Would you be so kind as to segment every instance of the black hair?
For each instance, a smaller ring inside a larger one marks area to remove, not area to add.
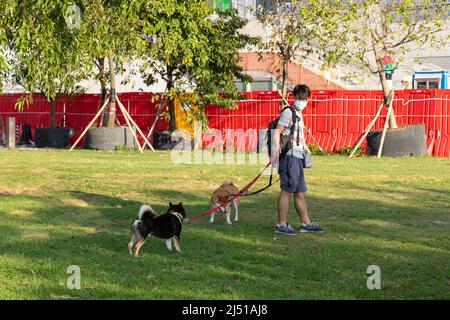
[[[293,94],[294,98],[298,98],[301,100],[308,100],[306,99],[310,98],[311,94],[310,88],[307,85],[301,84],[299,85],[297,85],[293,90]]]

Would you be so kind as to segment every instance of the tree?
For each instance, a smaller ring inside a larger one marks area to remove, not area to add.
[[[268,38],[259,45],[260,49],[275,53],[280,59],[280,65],[278,70],[281,74],[282,98],[287,99],[287,90],[288,66],[290,62],[295,61],[301,62],[313,53],[319,53],[319,47],[317,44],[317,40],[326,29],[321,26],[327,22],[327,16],[319,1],[295,0],[289,2],[278,0],[265,0],[256,10],[258,19],[265,27],[269,33]]]
[[[58,94],[68,94],[79,92],[78,82],[86,77],[85,63],[87,56],[83,54],[83,49],[77,35],[78,29],[69,30],[71,26],[67,23],[65,14],[68,9],[67,1],[48,1],[23,0],[14,2],[15,12],[7,18],[6,34],[8,42],[8,47],[11,53],[10,63],[13,80],[29,93],[39,92],[50,102],[51,126],[56,127],[54,108],[54,102]],[[17,105],[21,109],[26,99],[20,99]]]
[[[448,39],[443,38],[438,35],[448,24],[449,5],[446,0],[427,0],[415,1],[411,0],[393,1],[364,0],[328,1],[322,0],[322,7],[329,7],[329,11],[334,13],[327,26],[328,36],[322,39],[322,45],[326,53],[324,57],[328,64],[333,64],[341,62],[354,66],[354,68],[364,70],[379,77],[386,105],[389,99],[391,89],[388,83],[384,66],[386,58],[394,57],[397,69],[401,63],[406,53],[415,50],[420,50],[426,43],[438,47],[444,45]],[[398,128],[393,111],[388,123],[391,128]]]
[[[84,36],[84,49],[91,58],[93,63],[97,66],[98,72],[94,77],[100,81],[101,91],[101,103],[102,105],[106,95],[106,87],[108,80],[110,85],[110,98],[108,112],[105,112],[103,124],[108,127],[114,127],[116,116],[116,74],[123,72],[125,63],[131,61],[133,56],[139,51],[144,42],[136,28],[137,6],[135,1],[117,0],[110,1],[98,0],[81,0],[83,11],[82,27]],[[106,70],[105,65],[106,59],[108,62],[108,70]]]
[[[236,78],[248,82],[252,79],[245,75],[239,64],[238,51],[248,45],[257,43],[257,39],[240,33],[240,29],[246,24],[246,20],[240,18],[235,10],[216,11],[208,5],[208,1],[196,0],[163,0],[159,1],[147,1],[143,2],[139,12],[142,37],[146,40],[145,61],[141,69],[144,76],[144,81],[149,85],[154,84],[160,76],[166,83],[169,100],[169,109],[170,131],[176,130],[174,97],[180,97],[180,92],[191,91],[190,104],[199,106],[195,113],[197,118],[206,121],[203,111],[206,105],[213,103],[223,107],[236,108],[233,99],[242,98],[233,82]]]
[[[6,30],[8,23],[9,17],[13,15],[14,9],[13,3],[6,1],[2,1],[0,4],[0,93],[2,92],[4,79],[6,78],[6,72],[8,68],[6,56],[7,52],[7,41]]]

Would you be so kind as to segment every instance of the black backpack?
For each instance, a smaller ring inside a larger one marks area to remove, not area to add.
[[[283,108],[280,114],[286,109],[290,109],[292,113],[292,121],[293,123],[290,129],[290,135],[282,135],[281,133],[280,139],[280,143],[281,155],[283,155],[292,148],[292,143],[297,117],[294,108],[291,106],[287,106]],[[279,120],[279,116],[278,118],[270,122],[266,133],[267,141],[267,146],[269,157],[273,156],[272,155],[272,132],[276,127]],[[299,143],[299,133],[298,131],[297,140],[297,146]]]

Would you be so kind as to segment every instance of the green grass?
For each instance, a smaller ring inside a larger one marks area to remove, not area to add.
[[[208,210],[210,193],[227,178],[232,178],[240,188],[257,175],[260,165],[176,165],[171,162],[169,152],[147,152],[143,155],[124,151],[108,152],[52,150],[14,150],[0,149],[0,298],[5,299],[450,299],[450,160],[433,158],[348,158],[340,156],[314,156],[314,167],[307,171],[308,192],[307,201],[311,217],[328,230],[322,234],[301,234],[295,237],[275,236],[277,186],[253,197],[242,198],[239,223],[227,226],[223,217],[217,219],[215,225],[209,225],[207,217],[184,226],[180,254],[166,250],[163,240],[152,238],[143,246],[140,258],[129,257],[126,248],[129,238],[130,225],[141,204],[149,203],[159,212],[164,212],[169,201],[183,201],[190,217]],[[78,265],[81,269],[81,290],[69,290],[66,286],[68,265]],[[381,290],[367,290],[368,265],[378,265],[381,269]],[[298,220],[291,206],[288,221],[297,224]],[[255,187],[263,186],[268,180],[263,177]]]

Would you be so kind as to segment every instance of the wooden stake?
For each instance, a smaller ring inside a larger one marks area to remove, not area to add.
[[[384,126],[381,139],[380,144],[378,151],[377,158],[380,158],[381,156],[384,144],[386,132],[389,125],[389,120],[391,116],[393,107],[393,98],[392,98],[389,105],[387,115],[386,121]]]
[[[312,134],[309,128],[305,126],[305,128],[310,137],[312,138],[315,143],[318,146],[319,150],[324,154],[322,155],[326,155],[326,154],[319,144],[315,138]]]
[[[151,139],[150,138],[153,131],[156,126],[157,122],[159,119],[163,106],[162,102],[161,104],[160,102],[160,107],[159,107],[154,121],[151,127],[147,136],[147,139]],[[165,97],[164,99],[164,103],[165,105],[167,100]]]
[[[146,144],[150,147],[152,151],[156,151],[143,133],[139,127],[132,118],[122,104],[117,95],[116,94],[116,98],[118,103],[121,107],[122,113],[123,111],[124,117],[126,114],[133,125],[134,125],[136,129],[140,134],[144,140]],[[145,148],[145,143],[144,146]]]
[[[89,124],[82,133],[77,140],[69,150],[70,151],[72,151],[84,136],[86,133],[106,107],[108,105],[109,101],[106,97],[105,100],[104,104],[99,110],[95,116]]]
[[[279,94],[281,98],[284,103],[285,106],[289,106],[289,103],[285,97],[283,97],[283,95],[281,91],[279,90],[276,91],[279,93]]]
[[[143,149],[139,142],[136,134],[135,131],[134,131],[129,119],[128,120],[129,113],[125,114],[124,109],[124,108],[119,102],[119,108],[122,112],[124,116],[126,122],[128,126],[129,127],[132,134],[136,143],[141,154],[143,153]]]
[[[353,150],[349,156],[349,158],[351,158],[364,140],[372,128],[376,121],[379,117],[384,106],[384,102],[383,104],[382,102],[376,114],[363,133],[357,141],[353,146]]]
[[[10,117],[6,118],[6,147],[9,148],[15,148],[16,144],[16,122],[14,117]]]

